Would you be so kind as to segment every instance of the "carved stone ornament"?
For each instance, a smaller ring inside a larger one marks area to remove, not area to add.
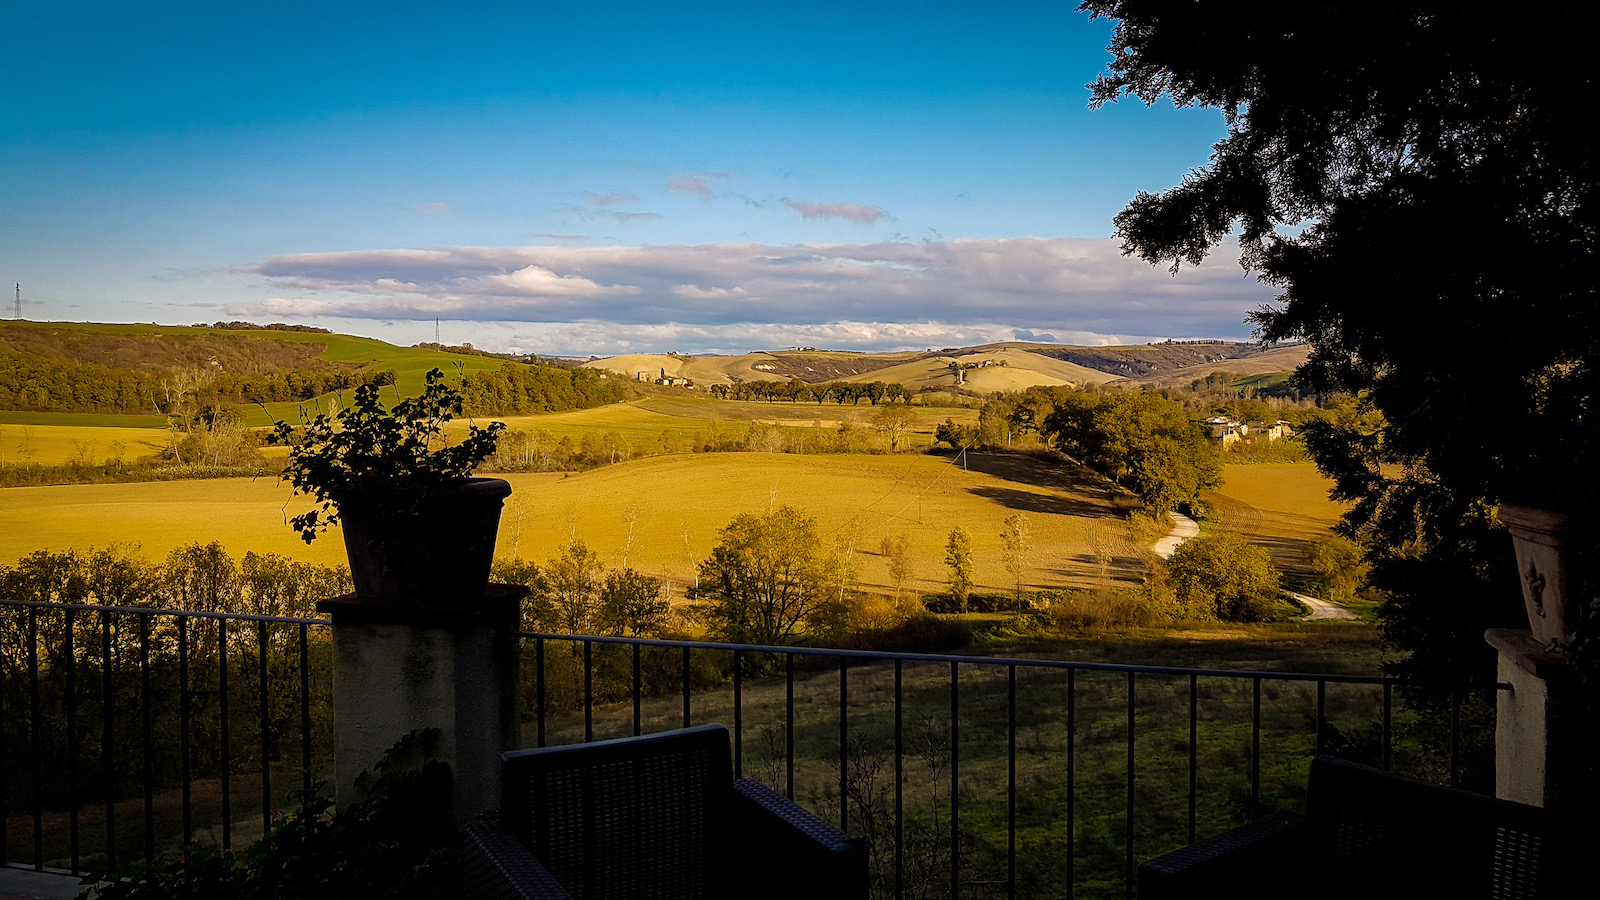
[[[1499,507],[1498,516],[1512,534],[1525,605],[1533,636],[1542,643],[1565,639],[1577,622],[1573,587],[1575,582],[1568,558],[1566,538],[1570,530],[1570,518],[1561,513],[1506,504]]]

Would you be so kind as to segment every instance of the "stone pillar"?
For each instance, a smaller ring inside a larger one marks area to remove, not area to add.
[[[1499,652],[1498,679],[1512,687],[1498,691],[1495,760],[1496,797],[1558,810],[1581,794],[1576,783],[1583,771],[1574,675],[1564,659],[1551,655],[1547,645],[1534,639],[1530,630],[1490,629],[1484,637]]]
[[[488,585],[482,596],[462,601],[438,599],[426,603],[367,600],[351,594],[318,603],[318,610],[331,614],[334,646],[333,690],[337,797],[341,807],[357,798],[355,783],[399,738],[412,731],[436,727],[442,734],[435,753],[450,765],[454,783],[454,806],[458,822],[468,822],[484,811],[499,806],[499,757],[502,752],[518,747],[520,739],[518,684],[520,602],[529,592],[524,586]]]

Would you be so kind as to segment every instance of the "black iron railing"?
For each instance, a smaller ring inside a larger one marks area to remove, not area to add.
[[[1310,757],[1327,751],[1440,782],[1482,787],[1492,727],[1492,685],[1456,692],[1428,705],[1412,702],[1413,688],[1386,678],[1138,666],[1037,659],[829,650],[525,633],[522,673],[526,746],[572,743],[718,721],[732,730],[736,774],[757,778],[874,842],[874,895],[881,897],[1130,897],[1137,862],[1267,812],[1299,806]],[[323,620],[0,601],[0,859],[8,866],[82,871],[126,864],[199,841],[231,846],[258,835],[279,810],[332,773],[331,629]]]
[[[756,777],[873,841],[876,897],[1132,896],[1137,862],[1269,812],[1299,808],[1311,757],[1330,752],[1429,780],[1485,787],[1495,685],[1429,694],[1430,704],[1400,702],[1415,689],[1393,678],[1142,666],[1035,659],[793,648],[528,633],[524,660],[529,743],[537,746],[603,739],[719,720],[732,729],[736,775]]]
[[[312,788],[331,759],[331,690],[328,622],[319,620],[119,607],[9,602],[0,603],[0,799],[0,857],[6,865],[73,871],[102,870],[179,849],[194,841],[231,845],[262,833],[273,816]]]

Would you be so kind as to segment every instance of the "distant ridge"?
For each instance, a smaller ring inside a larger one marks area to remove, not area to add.
[[[884,353],[814,350],[777,350],[734,355],[633,354],[590,360],[582,365],[637,379],[642,372],[648,381],[665,376],[690,379],[697,385],[729,384],[753,380],[799,380],[810,383],[838,380],[856,382],[881,381],[903,384],[914,390],[958,387],[953,364],[963,367],[961,387],[974,393],[1019,390],[1036,385],[1092,385],[1124,380],[1179,384],[1221,370],[1251,375],[1292,371],[1309,353],[1304,345],[1266,349],[1251,342],[1199,341],[1119,346],[1075,346],[1030,342],[1001,342],[962,348]]]

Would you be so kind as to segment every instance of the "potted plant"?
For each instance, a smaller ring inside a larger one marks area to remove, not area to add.
[[[504,422],[470,427],[466,438],[452,444],[443,428],[463,406],[459,393],[445,384],[443,373],[435,368],[426,374],[424,393],[384,409],[376,384],[358,387],[351,405],[333,416],[319,415],[300,429],[278,420],[271,441],[290,445],[289,461],[281,477],[298,493],[315,497],[316,507],[289,520],[307,544],[336,523],[342,527],[357,596],[364,599],[393,600],[457,599],[481,594],[488,579],[501,510],[511,486],[503,479],[473,478],[470,474],[493,453]]]

